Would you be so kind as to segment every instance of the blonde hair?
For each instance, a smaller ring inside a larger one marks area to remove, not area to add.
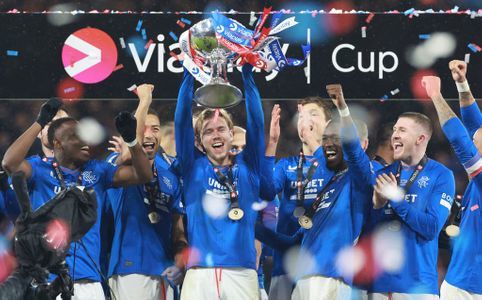
[[[216,109],[215,109],[207,108],[209,109],[205,109],[199,114],[195,123],[194,130],[195,136],[196,138],[200,143],[201,139],[202,131],[203,131],[206,121],[213,119],[215,115]],[[226,122],[229,129],[232,130],[234,126],[233,123],[231,115],[225,110],[223,109],[219,109],[219,116],[220,118],[224,118]]]

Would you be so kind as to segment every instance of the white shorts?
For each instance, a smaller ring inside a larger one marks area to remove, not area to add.
[[[268,295],[265,289],[260,289],[260,299],[263,300],[268,300]]]
[[[270,288],[268,298],[270,300],[287,300],[291,299],[291,295],[293,290],[294,284],[292,280],[290,279],[288,275],[282,275],[278,276],[275,276],[271,278]]]
[[[461,289],[449,284],[448,282],[444,281],[442,284],[440,292],[440,300],[450,300],[454,299],[461,300],[482,300],[482,295],[469,292],[465,290]]]
[[[126,275],[114,275],[109,280],[109,285],[115,298],[113,296],[112,299],[121,300],[129,300],[133,299],[140,300],[170,300],[174,299],[173,290],[165,279],[159,276],[149,276],[141,274],[130,274]]]
[[[321,276],[309,276],[301,279],[297,282],[291,298],[293,300],[345,300],[351,298],[351,287],[339,279]]]
[[[368,296],[368,300],[437,300],[439,299],[438,295],[428,294],[417,294],[397,293],[369,293]]]
[[[183,286],[181,292],[181,300],[257,300],[261,297],[258,283],[258,277],[256,271],[252,269],[240,268],[190,268],[185,275]]]
[[[102,286],[100,282],[86,282],[84,283],[74,283],[74,296],[70,299],[75,300],[105,300],[104,292]],[[57,296],[56,300],[61,300],[61,295]]]

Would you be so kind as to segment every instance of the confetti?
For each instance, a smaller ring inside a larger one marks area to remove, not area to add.
[[[54,219],[47,225],[46,232],[44,238],[47,244],[52,250],[56,250],[65,251],[69,245],[70,233],[70,229],[67,223],[61,219]]]
[[[89,145],[97,145],[103,142],[106,135],[105,130],[95,119],[88,117],[80,120],[77,126],[77,133],[81,140],[86,142]]]
[[[172,51],[169,53],[171,57],[176,58],[174,59],[179,60],[179,58],[177,54]]]
[[[136,27],[136,31],[139,32],[141,30],[143,22],[142,20],[139,20]]]
[[[182,21],[178,20],[177,20],[176,24],[180,26],[182,28],[186,27],[185,26],[185,25]]]
[[[205,194],[202,200],[202,205],[203,209],[209,217],[214,219],[218,219],[226,217],[228,213],[229,207],[228,199],[222,194],[215,193],[209,190]]]
[[[123,68],[124,68],[123,64],[120,64],[116,66],[113,71],[114,72]]]
[[[71,87],[64,89],[64,93],[67,93],[65,94],[70,93],[74,91],[75,91],[75,87]]]
[[[151,38],[146,44],[144,47],[144,49],[148,49],[153,42],[153,41]]]
[[[415,11],[415,9],[413,8],[406,10],[404,13],[405,16],[412,15]]]
[[[470,53],[466,53],[464,59],[464,60],[467,65],[470,61]]]
[[[470,17],[471,19],[475,19],[475,18],[477,14],[475,11],[472,11]]]
[[[475,211],[475,210],[479,209],[479,205],[477,204],[473,205],[470,209],[471,211]]]
[[[190,25],[193,23],[189,20],[190,19],[182,18],[179,20],[186,24]]]
[[[390,93],[392,94],[390,95],[395,95],[399,93],[400,91],[398,88],[394,90],[393,89]]]
[[[366,23],[370,23],[374,17],[375,15],[374,13],[370,13],[366,19],[365,21]]]
[[[250,14],[250,18],[249,25],[252,26],[253,26],[257,19],[256,15],[255,17],[255,12],[253,11],[252,10]]]
[[[383,102],[384,102],[384,101],[389,99],[388,95],[385,95],[379,99],[381,100],[379,101]]]
[[[169,31],[169,34],[173,40],[177,42],[178,40],[178,38],[175,33],[171,31],[170,33]]]
[[[480,52],[482,49],[481,47],[473,43],[469,43],[468,46],[469,49],[475,53],[478,52]]]
[[[127,89],[127,90],[136,94],[137,94],[136,88],[137,90],[137,86],[138,85],[134,84],[128,88]]]
[[[123,49],[126,48],[126,45],[123,37],[122,37],[119,39],[120,41],[121,46]]]
[[[419,39],[424,40],[426,40],[430,38],[430,34],[420,34],[419,37]]]
[[[18,56],[18,51],[14,50],[7,50],[7,55],[10,56]]]
[[[142,32],[142,37],[145,41],[147,38],[147,36],[146,31],[143,27]]]
[[[366,38],[366,26],[362,26],[364,27],[361,27],[361,34],[362,38]]]
[[[453,13],[457,13],[459,9],[459,8],[460,7],[456,6],[451,10]]]

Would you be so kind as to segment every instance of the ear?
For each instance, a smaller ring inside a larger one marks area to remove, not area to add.
[[[416,145],[419,145],[423,143],[427,140],[427,136],[425,134],[421,134],[417,139],[416,141]]]
[[[368,139],[364,139],[359,142],[361,142],[361,146],[364,151],[366,151],[368,149],[369,141]]]

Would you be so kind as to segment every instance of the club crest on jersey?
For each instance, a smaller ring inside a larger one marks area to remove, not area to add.
[[[417,181],[419,188],[424,188],[428,186],[428,181],[431,179],[427,176],[423,176]]]
[[[94,184],[97,180],[96,174],[95,176],[92,171],[85,171],[82,173],[82,177],[84,181],[90,184]]]

